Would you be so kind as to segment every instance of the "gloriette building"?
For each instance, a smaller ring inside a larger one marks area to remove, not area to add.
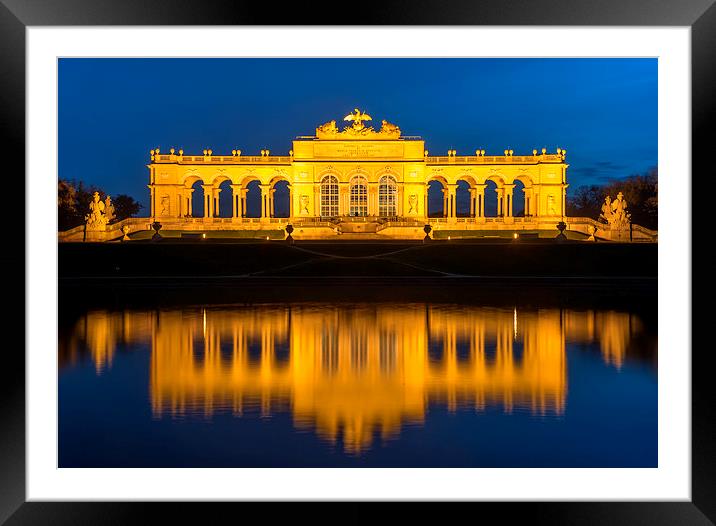
[[[246,156],[238,149],[224,156],[205,149],[201,155],[186,155],[182,149],[151,150],[149,168],[150,217],[126,219],[122,224],[97,221],[60,234],[60,241],[107,240],[162,224],[162,234],[202,233],[208,237],[216,230],[231,231],[240,237],[283,238],[290,223],[295,238],[373,238],[423,238],[425,224],[431,225],[433,237],[473,237],[502,235],[556,237],[558,224],[570,231],[611,240],[631,241],[635,233],[628,221],[601,223],[592,218],[567,218],[565,212],[567,181],[566,151],[558,148],[555,153],[534,150],[528,155],[515,155],[511,149],[492,156],[481,149],[466,157],[452,150],[441,156],[430,155],[421,136],[404,136],[398,126],[385,121],[372,127],[373,118],[358,109],[344,117],[340,127],[334,119],[317,127],[314,135],[296,137],[287,155],[274,155],[263,149],[258,156]],[[656,241],[656,233],[638,226],[637,238]],[[492,206],[485,206],[490,195]]]
[[[356,110],[344,118],[351,123],[340,130],[335,120],[319,126],[314,136],[297,136],[288,155],[276,156],[265,150],[258,156],[246,156],[236,149],[229,155],[218,155],[207,149],[200,155],[185,155],[183,151],[173,149],[166,153],[152,149],[149,170],[151,201],[151,217],[169,226],[177,222],[202,228],[208,223],[235,229],[265,227],[290,221],[296,228],[303,226],[319,231],[316,227],[332,225],[340,231],[373,231],[412,224],[422,226],[432,218],[437,223],[461,223],[475,227],[489,223],[490,228],[527,222],[533,228],[547,222],[551,231],[564,215],[567,167],[564,149],[553,153],[533,151],[531,155],[513,155],[511,149],[496,157],[481,150],[470,156],[458,156],[453,149],[444,156],[430,156],[421,137],[403,136],[399,127],[384,120],[378,129],[366,124],[372,117]],[[287,181],[289,194],[288,217],[277,218],[274,198],[277,183]],[[260,214],[255,218],[247,217],[247,192],[252,181],[258,181],[261,195]],[[469,217],[457,217],[457,191],[460,180],[469,186]],[[429,209],[427,185],[436,180],[442,187],[442,211]],[[497,217],[485,217],[485,195],[489,180],[494,182],[497,201]],[[523,217],[514,217],[514,189],[519,180],[524,199]],[[220,210],[220,192],[231,190],[231,213]],[[198,181],[203,193],[203,210],[199,215],[193,206]]]

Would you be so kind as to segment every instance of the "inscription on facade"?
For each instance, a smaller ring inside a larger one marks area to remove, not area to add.
[[[318,143],[314,145],[314,156],[317,158],[348,158],[352,159],[357,158],[402,158],[404,155],[404,149],[403,144],[397,143],[379,143],[354,142],[350,143]]]

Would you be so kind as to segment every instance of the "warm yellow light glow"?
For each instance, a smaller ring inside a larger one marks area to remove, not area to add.
[[[290,410],[296,427],[311,429],[326,440],[335,441],[342,435],[345,450],[359,452],[369,447],[377,430],[384,439],[397,435],[405,423],[422,423],[429,403],[444,404],[451,412],[462,406],[482,410],[497,406],[510,413],[516,406],[539,414],[564,412],[567,389],[566,342],[599,342],[605,363],[621,368],[631,336],[640,330],[639,320],[626,313],[561,311],[557,309],[521,310],[519,332],[517,326],[517,310],[472,307],[450,308],[422,304],[333,306],[301,304],[290,306],[263,306],[113,313],[90,312],[78,322],[64,351],[64,360],[74,361],[81,349],[89,349],[98,373],[110,367],[117,345],[151,342],[150,399],[154,415],[211,414],[226,411],[239,415],[255,409],[262,414]],[[522,341],[522,354],[514,355],[513,342]]]

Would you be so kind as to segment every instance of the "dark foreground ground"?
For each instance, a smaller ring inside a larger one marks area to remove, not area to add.
[[[336,277],[383,277],[420,278],[433,277],[576,278],[655,278],[657,274],[657,245],[572,242],[523,242],[435,241],[428,243],[410,242],[298,242],[291,244],[281,241],[242,243],[164,241],[153,243],[59,244],[59,278],[129,278],[145,280],[152,278],[178,278],[185,279],[230,277],[239,278],[264,277],[313,278]]]
[[[273,242],[256,243],[59,244],[59,288],[60,314],[70,316],[90,308],[158,308],[189,304],[283,303],[312,301],[371,302],[419,302],[551,307],[638,309],[647,317],[655,316],[657,300],[657,246],[649,244],[525,243],[434,242],[429,244],[415,243],[297,243]]]

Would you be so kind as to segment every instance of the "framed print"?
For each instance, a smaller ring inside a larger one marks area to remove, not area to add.
[[[406,12],[389,3],[366,11],[358,27],[284,10],[266,27],[257,6],[182,4],[21,3],[8,1],[3,8],[4,121],[12,132],[9,146],[25,177],[26,282],[26,358],[5,390],[2,515],[7,524],[99,522],[114,514],[128,521],[141,520],[147,501],[353,501],[358,508],[374,501],[467,501],[495,505],[508,517],[545,523],[710,524],[713,520],[713,446],[705,353],[691,346],[691,173],[706,164],[706,130],[711,121],[716,9],[707,2],[653,6],[634,1],[614,6],[535,4],[505,17],[498,4],[425,6]]]

